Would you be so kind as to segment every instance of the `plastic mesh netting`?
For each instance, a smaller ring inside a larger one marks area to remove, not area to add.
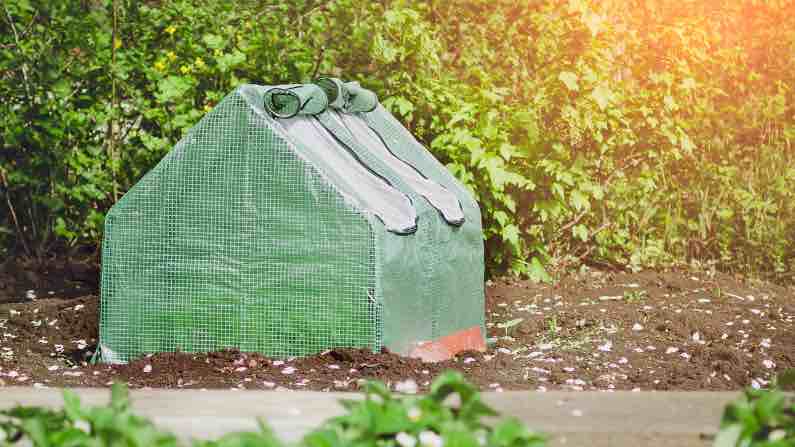
[[[144,354],[167,351],[206,352],[232,348],[280,357],[312,354],[333,347],[365,347],[375,350],[385,347],[407,355],[419,344],[474,327],[483,330],[483,253],[479,210],[462,186],[380,106],[372,108],[373,95],[360,87],[337,82],[345,100],[330,101],[325,90],[312,85],[268,86],[240,86],[203,118],[173,150],[114,206],[106,218],[101,291],[100,350],[104,362],[125,362]]]

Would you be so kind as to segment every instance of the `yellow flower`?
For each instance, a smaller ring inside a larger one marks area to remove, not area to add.
[[[172,35],[175,33],[176,29],[176,27],[172,25],[171,25],[165,29],[165,33],[166,32],[171,35]]]
[[[159,61],[154,64],[155,69],[162,72],[163,71],[165,70],[166,66],[166,65],[163,61]]]
[[[173,51],[169,51],[167,54],[168,59],[171,61],[172,61],[176,60],[177,56],[176,55]]]
[[[209,104],[205,104],[204,109],[205,112],[210,112],[212,109],[211,105]]]
[[[182,74],[186,74],[190,72],[191,70],[189,66],[184,65],[180,67],[180,72],[181,70]]]
[[[214,55],[217,57],[219,57],[224,53],[219,49],[215,49],[214,51]]]
[[[195,64],[197,68],[201,69],[205,67],[206,66],[202,58],[198,57],[197,57],[195,61]]]
[[[122,42],[121,39],[117,38],[116,38],[114,42],[114,48],[117,49],[121,47],[122,46]]]

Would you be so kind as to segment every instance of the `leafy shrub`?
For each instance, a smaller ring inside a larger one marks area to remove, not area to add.
[[[785,54],[795,43],[795,31],[780,26],[793,2],[734,2],[720,5],[660,0],[629,5],[625,2],[553,1],[528,2],[455,0],[438,5],[432,13],[448,50],[449,66],[467,85],[456,90],[454,104],[439,118],[433,148],[453,160],[452,167],[476,191],[484,207],[494,261],[519,271],[538,272],[540,263],[573,264],[588,260],[639,268],[692,260],[713,261],[727,269],[790,272],[793,258],[792,137],[793,59]]]
[[[343,401],[347,414],[330,420],[305,436],[299,445],[307,447],[386,446],[410,446],[431,447],[438,446],[541,447],[545,445],[544,437],[531,431],[513,418],[490,425],[485,424],[481,418],[498,414],[482,402],[476,388],[466,382],[459,373],[450,372],[440,376],[433,384],[429,395],[422,397],[396,397],[383,384],[372,382],[366,386],[364,399]],[[112,388],[110,405],[102,407],[84,408],[72,390],[64,390],[64,410],[49,410],[36,407],[17,407],[0,413],[0,437],[0,446],[27,439],[36,447],[96,446],[163,447],[180,445],[174,435],[157,429],[151,422],[131,413],[127,388],[116,383]],[[217,440],[195,441],[194,447],[222,447],[245,446],[278,447],[283,445],[261,421],[259,432],[232,433]],[[448,402],[453,395],[458,397],[459,403]]]
[[[0,136],[0,198],[9,212],[0,216],[0,244],[37,256],[63,243],[73,247],[99,244],[105,211],[229,90],[244,82],[271,83],[307,81],[320,73],[354,78],[376,91],[381,99],[474,193],[482,207],[491,272],[511,271],[550,280],[548,270],[598,262],[638,269],[699,260],[728,270],[757,271],[788,279],[795,266],[795,176],[793,142],[795,138],[795,29],[787,25],[795,0],[744,0],[735,2],[651,1],[542,0],[522,3],[509,0],[392,1],[340,0],[245,0],[237,2],[140,2],[112,0],[21,0],[4,5],[0,42]]]

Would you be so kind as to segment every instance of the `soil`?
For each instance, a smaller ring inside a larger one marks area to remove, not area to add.
[[[442,363],[427,363],[391,354],[352,349],[335,349],[307,358],[274,360],[255,354],[229,351],[206,354],[164,353],[148,356],[125,365],[91,365],[89,360],[97,346],[98,299],[95,294],[72,298],[79,293],[74,287],[62,296],[43,294],[47,298],[0,304],[0,385],[67,386],[103,387],[120,380],[134,387],[298,389],[333,391],[356,391],[366,379],[379,379],[397,390],[422,390],[442,371],[455,368],[483,390],[735,390],[746,386],[763,387],[778,373],[795,366],[795,289],[718,273],[683,271],[624,273],[589,271],[566,278],[553,286],[509,279],[487,282],[487,327],[493,344],[486,353],[468,352]]]
[[[30,301],[32,299],[55,297],[65,299],[79,297],[99,293],[99,268],[95,263],[84,261],[77,261],[58,259],[49,259],[37,260],[14,258],[10,258],[4,262],[0,262],[0,304]]]

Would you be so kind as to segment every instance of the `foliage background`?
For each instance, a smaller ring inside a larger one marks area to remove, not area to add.
[[[728,270],[758,272],[789,280],[795,268],[795,104],[795,0],[297,0],[185,1],[79,0],[17,0],[3,2],[0,36],[0,240],[3,253],[42,257],[52,252],[98,246],[105,211],[218,101],[238,84],[307,81],[319,73],[357,79],[377,92],[382,101],[475,193],[483,210],[490,269],[549,279],[548,271],[576,267],[584,263],[618,265],[636,269],[697,261]]]

